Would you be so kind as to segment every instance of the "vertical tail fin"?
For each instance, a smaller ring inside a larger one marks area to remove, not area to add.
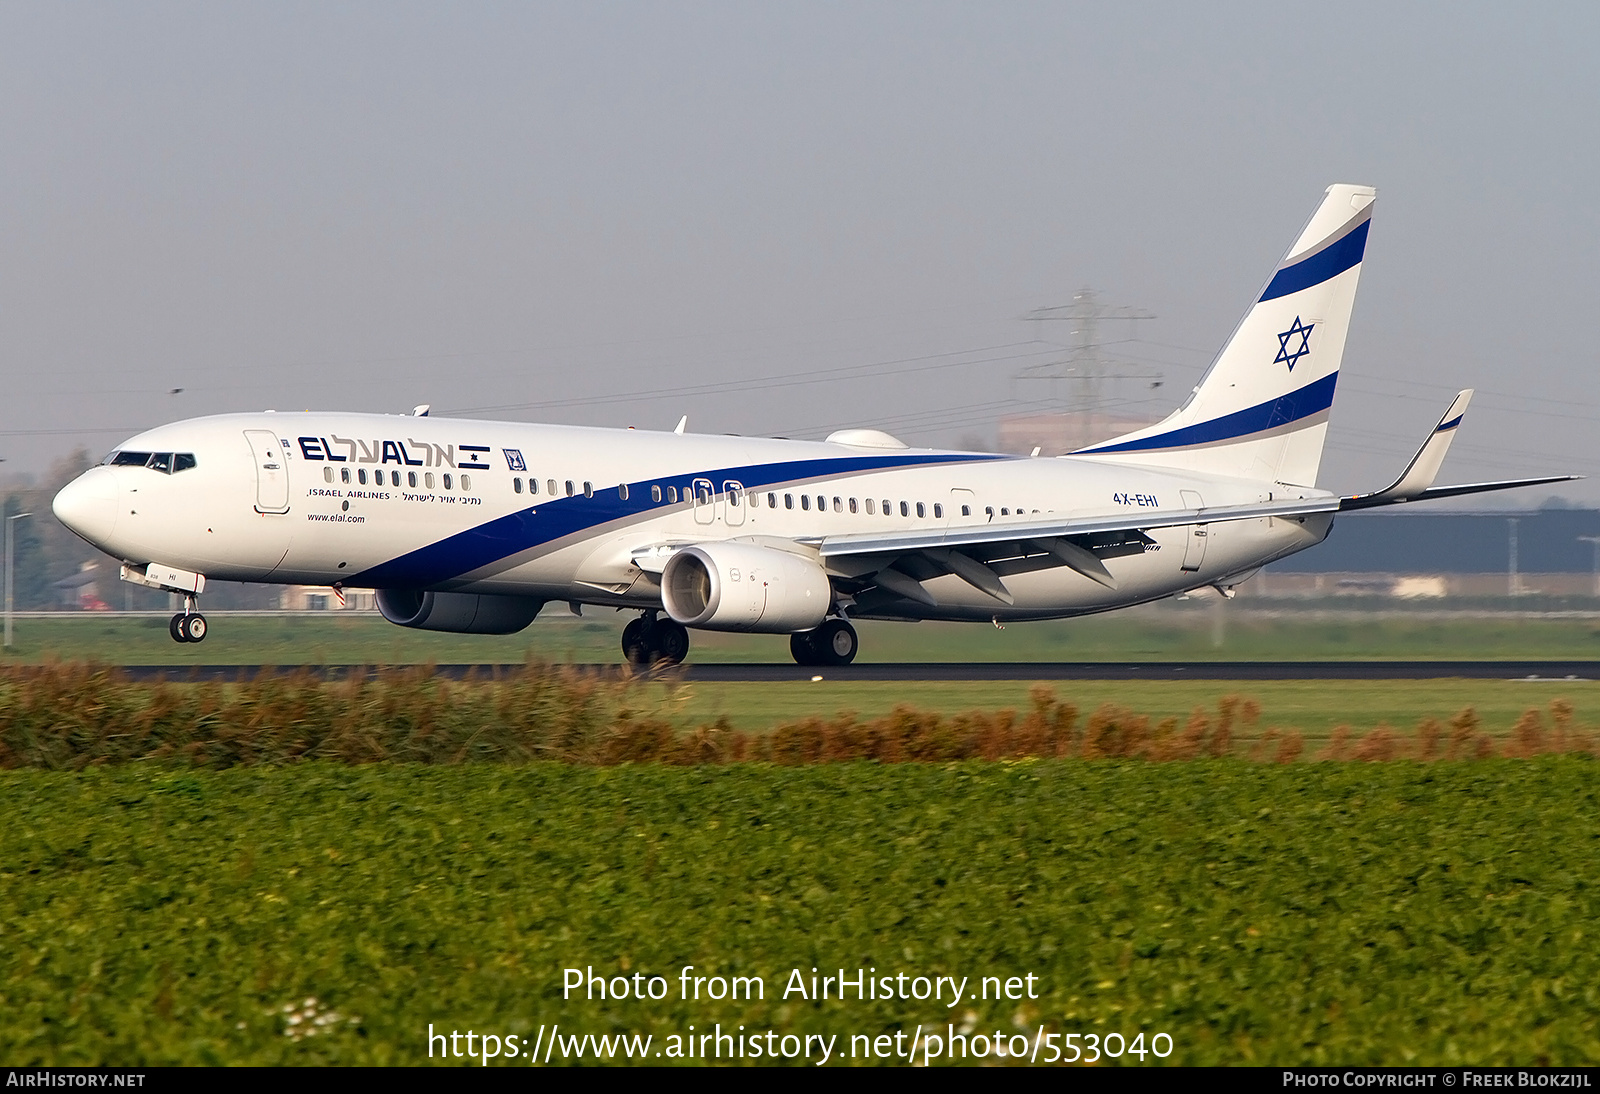
[[[1305,486],[1314,486],[1366,243],[1375,189],[1339,183],[1329,188],[1322,202],[1204,377],[1179,409],[1159,424],[1080,450],[1078,454]]]

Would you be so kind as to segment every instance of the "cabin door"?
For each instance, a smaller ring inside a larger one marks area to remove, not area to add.
[[[1207,545],[1208,531],[1206,523],[1195,523],[1187,526],[1187,538],[1182,569],[1185,573],[1199,571],[1203,564]],[[1202,509],[1204,505],[1201,495],[1194,491],[1182,490],[1181,495],[1185,508]]]
[[[263,430],[246,430],[245,435],[251,446],[255,468],[257,485],[256,511],[265,514],[283,514],[289,512],[289,486],[287,470],[287,458],[279,439],[274,432]]]

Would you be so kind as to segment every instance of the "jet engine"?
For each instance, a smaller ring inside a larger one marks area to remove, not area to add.
[[[812,630],[822,622],[831,608],[832,594],[828,578],[818,561],[781,550],[752,544],[722,541],[681,548],[668,559],[662,574],[662,598],[667,614],[679,624],[711,630],[786,633]]]
[[[404,589],[376,590],[375,599],[382,616],[391,623],[411,628],[443,632],[504,635],[518,632],[530,624],[542,607],[545,601],[529,597],[423,591]]]

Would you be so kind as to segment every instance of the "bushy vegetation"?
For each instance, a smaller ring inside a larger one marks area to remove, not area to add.
[[[1258,702],[1233,694],[1219,699],[1214,713],[1197,707],[1186,719],[1153,719],[1118,703],[1102,703],[1085,716],[1046,685],[1033,688],[1029,708],[947,714],[903,705],[883,717],[862,719],[850,713],[781,722],[765,731],[735,729],[724,719],[686,727],[674,713],[672,693],[625,675],[532,663],[520,670],[489,678],[450,682],[421,667],[357,673],[332,682],[305,670],[224,686],[130,682],[115,668],[78,664],[0,669],[0,768],[74,769],[101,764],[164,762],[212,768],[327,760],[353,764],[559,761],[603,765],[623,763],[713,764],[754,761],[794,764],[870,760],[893,763],[1038,758],[1193,760],[1237,755],[1258,761],[1530,758],[1548,753],[1595,752],[1597,734],[1577,723],[1571,704],[1556,699],[1547,713],[1529,708],[1503,738],[1492,736],[1469,706],[1447,721],[1427,717],[1409,735],[1382,724],[1361,734],[1341,725],[1320,751],[1309,753],[1298,729],[1261,728]]]

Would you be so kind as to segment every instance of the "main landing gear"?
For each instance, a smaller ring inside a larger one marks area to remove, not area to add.
[[[199,643],[205,638],[207,631],[207,623],[203,615],[198,613],[195,598],[189,595],[185,600],[185,611],[174,615],[169,624],[169,633],[174,640],[180,643]]]
[[[672,619],[658,617],[657,612],[649,611],[626,625],[622,634],[622,649],[627,660],[632,664],[646,666],[662,662],[675,664],[683,661],[689,652],[690,641],[687,629]]]
[[[858,638],[853,626],[844,618],[833,618],[825,621],[814,630],[792,634],[790,639],[791,653],[797,664],[809,666],[841,666],[851,664],[858,651]]]

